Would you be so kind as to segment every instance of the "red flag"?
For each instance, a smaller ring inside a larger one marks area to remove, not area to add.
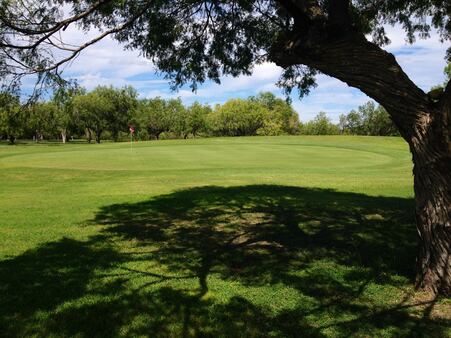
[[[135,130],[136,129],[132,126],[130,126],[129,129],[131,134],[134,134]]]

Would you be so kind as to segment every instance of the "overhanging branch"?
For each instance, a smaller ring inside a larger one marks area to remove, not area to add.
[[[2,21],[4,25],[16,32],[24,34],[28,36],[45,34],[34,43],[30,45],[26,45],[22,46],[21,45],[5,44],[0,41],[0,47],[4,47],[22,49],[32,49],[37,47],[40,43],[48,38],[58,31],[64,29],[72,23],[80,20],[88,16],[103,5],[111,1],[112,0],[98,0],[95,4],[83,12],[63,20],[48,28],[39,30],[21,27],[16,25],[11,22],[4,16],[0,16],[0,21]]]

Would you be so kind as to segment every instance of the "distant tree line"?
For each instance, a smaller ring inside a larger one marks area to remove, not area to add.
[[[359,106],[357,110],[352,110],[347,114],[340,115],[338,124],[334,124],[325,112],[318,113],[314,119],[308,122],[300,124],[299,133],[306,135],[337,135],[341,134],[350,135],[387,136],[398,136],[399,134],[396,127],[385,109],[381,106],[376,106],[371,100],[363,105]]]
[[[64,143],[71,138],[86,138],[87,141],[100,143],[102,139],[121,140],[128,137],[130,127],[135,128],[135,137],[141,140],[167,138],[179,138],[219,136],[240,136],[297,134],[316,135],[351,134],[360,135],[397,135],[396,129],[385,109],[370,102],[340,117],[340,123],[333,124],[324,112],[320,112],[312,121],[301,123],[296,112],[288,102],[267,92],[252,96],[247,99],[231,99],[221,105],[210,106],[196,102],[189,106],[185,106],[180,99],[163,99],[159,97],[150,99],[139,99],[136,90],[129,86],[119,88],[100,86],[89,92],[77,86],[56,90],[49,100],[25,104],[21,104],[19,98],[8,93],[0,93],[0,139],[6,139],[13,144],[18,138],[38,141],[46,139],[59,139]]]
[[[399,134],[396,127],[390,117],[387,111],[380,105],[376,106],[373,101],[368,101],[365,105],[359,106],[357,110],[352,110],[346,115],[342,114],[339,118],[338,129],[340,134],[362,135],[385,136],[398,136]]]

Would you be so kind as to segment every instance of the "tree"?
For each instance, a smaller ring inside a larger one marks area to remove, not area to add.
[[[338,127],[340,134],[346,134],[348,133],[347,128],[347,115],[343,114],[340,114],[339,119]]]
[[[174,117],[171,119],[173,125],[170,129],[174,132],[181,137],[185,139],[191,134],[194,138],[200,132],[206,130],[206,120],[208,115],[211,111],[211,108],[207,105],[203,105],[196,101],[189,107],[185,108],[180,100],[172,101],[172,112],[169,113]]]
[[[166,121],[167,121],[168,125],[167,131],[173,132],[182,137],[186,139],[189,134],[189,128],[187,112],[180,98],[176,99],[170,99],[165,102],[165,112],[164,116]]]
[[[446,78],[445,82],[442,84],[437,85],[432,87],[428,94],[431,99],[435,101],[439,101],[442,96],[444,91],[447,84],[451,79],[451,62],[448,62],[443,71],[444,74]]]
[[[345,131],[350,134],[357,135],[363,135],[364,133],[363,118],[359,113],[359,112],[355,110],[351,110],[346,116],[346,118]]]
[[[258,103],[249,100],[237,99],[232,99],[227,101],[224,105],[217,105],[209,117],[209,124],[212,131],[215,135],[226,136],[251,136],[256,135],[258,130],[264,126],[265,117],[268,113],[268,110]]]
[[[350,134],[359,135],[388,136],[398,135],[397,129],[386,110],[381,106],[376,106],[371,100],[363,105],[358,107],[357,111],[353,110],[346,115],[340,116],[340,120],[339,127],[342,132]]]
[[[445,74],[447,79],[445,80],[448,81],[451,79],[451,62],[446,65],[448,66],[445,66],[444,71]]]
[[[137,106],[137,92],[132,86],[128,86],[118,89],[112,87],[100,86],[94,89],[93,93],[103,98],[109,102],[108,108],[111,110],[105,111],[103,115],[106,129],[110,131],[113,139],[116,143],[118,141],[119,133],[128,131],[128,125],[132,116],[132,112]]]
[[[188,118],[188,124],[189,132],[195,137],[201,132],[205,131],[207,127],[207,117],[212,111],[211,107],[207,105],[203,105],[198,102],[194,102],[191,106],[189,106],[187,110]]]
[[[174,87],[190,82],[192,88],[208,79],[219,82],[221,75],[249,74],[256,63],[270,61],[282,67],[284,71],[279,83],[289,92],[296,87],[303,96],[314,83],[314,76],[319,72],[334,77],[360,90],[385,107],[402,136],[409,145],[414,163],[414,183],[417,226],[420,240],[416,281],[418,286],[436,292],[451,294],[451,257],[449,250],[451,243],[450,205],[451,201],[451,152],[450,148],[451,102],[451,82],[437,95],[432,97],[415,85],[401,68],[393,55],[381,48],[390,41],[385,34],[384,24],[400,23],[406,31],[408,40],[413,43],[417,32],[422,37],[428,36],[432,28],[436,29],[443,40],[451,40],[450,1],[427,0],[244,0],[216,1],[212,0],[122,1],[107,0],[91,1],[34,1],[26,2],[4,1],[0,8],[0,73],[5,74],[2,78],[13,86],[23,74],[39,72],[41,82],[57,79],[61,65],[73,59],[83,50],[106,36],[110,35],[130,48],[138,49],[173,80]],[[86,29],[99,27],[101,34],[77,47],[70,48],[59,40],[59,32],[76,23]],[[58,8],[63,5],[70,16],[62,18]],[[58,47],[62,52],[50,53]],[[60,59],[51,56],[60,56],[66,52]]]
[[[394,136],[399,135],[396,128],[387,111],[380,105],[376,107],[371,101],[365,105],[359,108],[365,116],[364,123],[364,128],[367,135],[380,136]]]
[[[167,104],[165,100],[161,98],[157,97],[157,98],[146,100],[141,100],[137,110],[139,125],[147,130],[149,136],[154,137],[158,140],[161,134],[170,130],[171,126],[171,119],[168,112],[167,108]]]
[[[60,87],[56,89],[53,95],[52,101],[57,107],[55,118],[55,123],[59,131],[63,143],[66,143],[68,131],[74,123],[74,97],[77,95],[81,95],[85,94],[85,89],[76,85],[74,86],[66,86]]]
[[[37,142],[44,139],[45,136],[52,137],[56,129],[55,124],[57,113],[58,108],[54,103],[50,101],[51,102],[36,102],[29,106],[25,108],[26,116],[26,126],[32,131],[34,140]]]
[[[91,142],[92,134],[93,130],[95,133],[95,138],[97,143],[101,143],[101,134],[107,129],[108,121],[108,117],[114,109],[113,105],[106,97],[102,96],[95,92],[89,92],[91,93],[76,96],[74,99],[74,114],[78,122],[84,126],[86,130],[88,138],[88,142]]]
[[[19,97],[6,92],[0,92],[0,135],[4,135],[8,139],[10,144],[14,144],[16,142],[17,136],[23,132],[24,121],[22,111],[20,104]]]
[[[265,130],[269,130],[264,134],[269,135],[278,135],[282,133],[295,134],[299,132],[299,116],[290,104],[285,100],[278,98],[271,92],[263,92],[254,97],[250,97],[250,100],[259,104],[266,108],[269,112],[269,113],[265,121]]]
[[[330,119],[325,112],[320,112],[315,116],[314,120],[308,122],[303,126],[302,133],[308,135],[332,135],[339,134],[339,130],[337,126],[332,123]]]

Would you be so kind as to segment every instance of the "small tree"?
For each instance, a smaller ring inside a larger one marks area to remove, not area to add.
[[[339,127],[332,123],[330,119],[325,112],[320,112],[315,116],[314,120],[310,121],[305,124],[303,128],[302,133],[308,135],[334,135],[339,134]]]
[[[365,128],[367,135],[380,136],[394,136],[399,134],[394,124],[386,110],[380,105],[376,106],[378,107],[372,109],[368,111],[365,120]]]
[[[176,99],[170,99],[165,102],[165,113],[164,115],[169,125],[168,130],[166,130],[174,133],[180,137],[186,139],[190,132],[189,121],[186,108],[184,106],[180,98]]]
[[[207,127],[207,116],[211,113],[212,109],[209,105],[203,105],[198,102],[194,102],[191,106],[189,106],[187,110],[188,120],[189,131],[195,138],[201,131],[206,131]]]
[[[105,124],[105,128],[110,131],[112,137],[115,142],[118,141],[119,133],[128,131],[128,125],[131,119],[132,112],[137,106],[137,92],[132,86],[128,86],[118,89],[113,87],[99,86],[92,92],[110,103],[109,105],[104,107],[109,109],[108,111],[104,111],[103,117]]]
[[[145,100],[140,100],[137,110],[137,120],[139,121],[139,125],[147,130],[149,137],[153,137],[158,140],[161,134],[170,130],[171,126],[171,121],[167,109],[166,101],[158,96],[157,98]]]
[[[114,108],[111,102],[106,98],[95,92],[92,92],[84,95],[79,95],[74,98],[74,113],[78,122],[85,127],[87,134],[88,142],[90,142],[92,137],[92,131],[94,131],[97,144],[101,142],[101,134],[107,129],[108,121],[108,116]]]
[[[265,115],[268,115],[268,110],[258,103],[249,100],[237,99],[228,100],[224,105],[217,105],[209,117],[209,124],[211,129],[214,134],[222,136],[249,136],[256,135],[258,130],[264,126]]]
[[[5,92],[0,92],[0,134],[5,135],[8,140],[10,144],[14,144],[18,136],[23,132],[24,120],[18,96],[15,96],[9,93]]]
[[[56,126],[57,106],[52,102],[36,102],[26,108],[27,115],[26,122],[27,127],[31,130],[34,136],[35,141],[37,142],[44,139],[44,137],[53,137],[55,133]]]
[[[399,135],[394,124],[386,110],[380,105],[376,107],[373,101],[369,101],[361,106],[359,106],[357,111],[353,110],[346,115],[341,115],[340,120],[339,127],[341,131],[349,134],[360,135],[387,136]]]
[[[262,92],[254,97],[250,97],[250,100],[260,104],[269,111],[268,120],[265,122],[266,126],[272,126],[267,130],[271,130],[271,135],[278,135],[282,133],[295,134],[299,133],[299,116],[290,104],[285,100],[278,98],[271,92]],[[280,126],[280,131],[275,131],[279,128],[275,126]]]
[[[347,125],[347,115],[343,114],[340,114],[339,119],[338,127],[340,134],[348,134]]]
[[[59,87],[54,93],[52,100],[57,108],[55,118],[55,123],[58,130],[61,136],[62,142],[66,143],[68,132],[70,127],[74,125],[74,99],[76,95],[81,95],[85,94],[85,89],[77,86],[71,86],[67,87]]]

